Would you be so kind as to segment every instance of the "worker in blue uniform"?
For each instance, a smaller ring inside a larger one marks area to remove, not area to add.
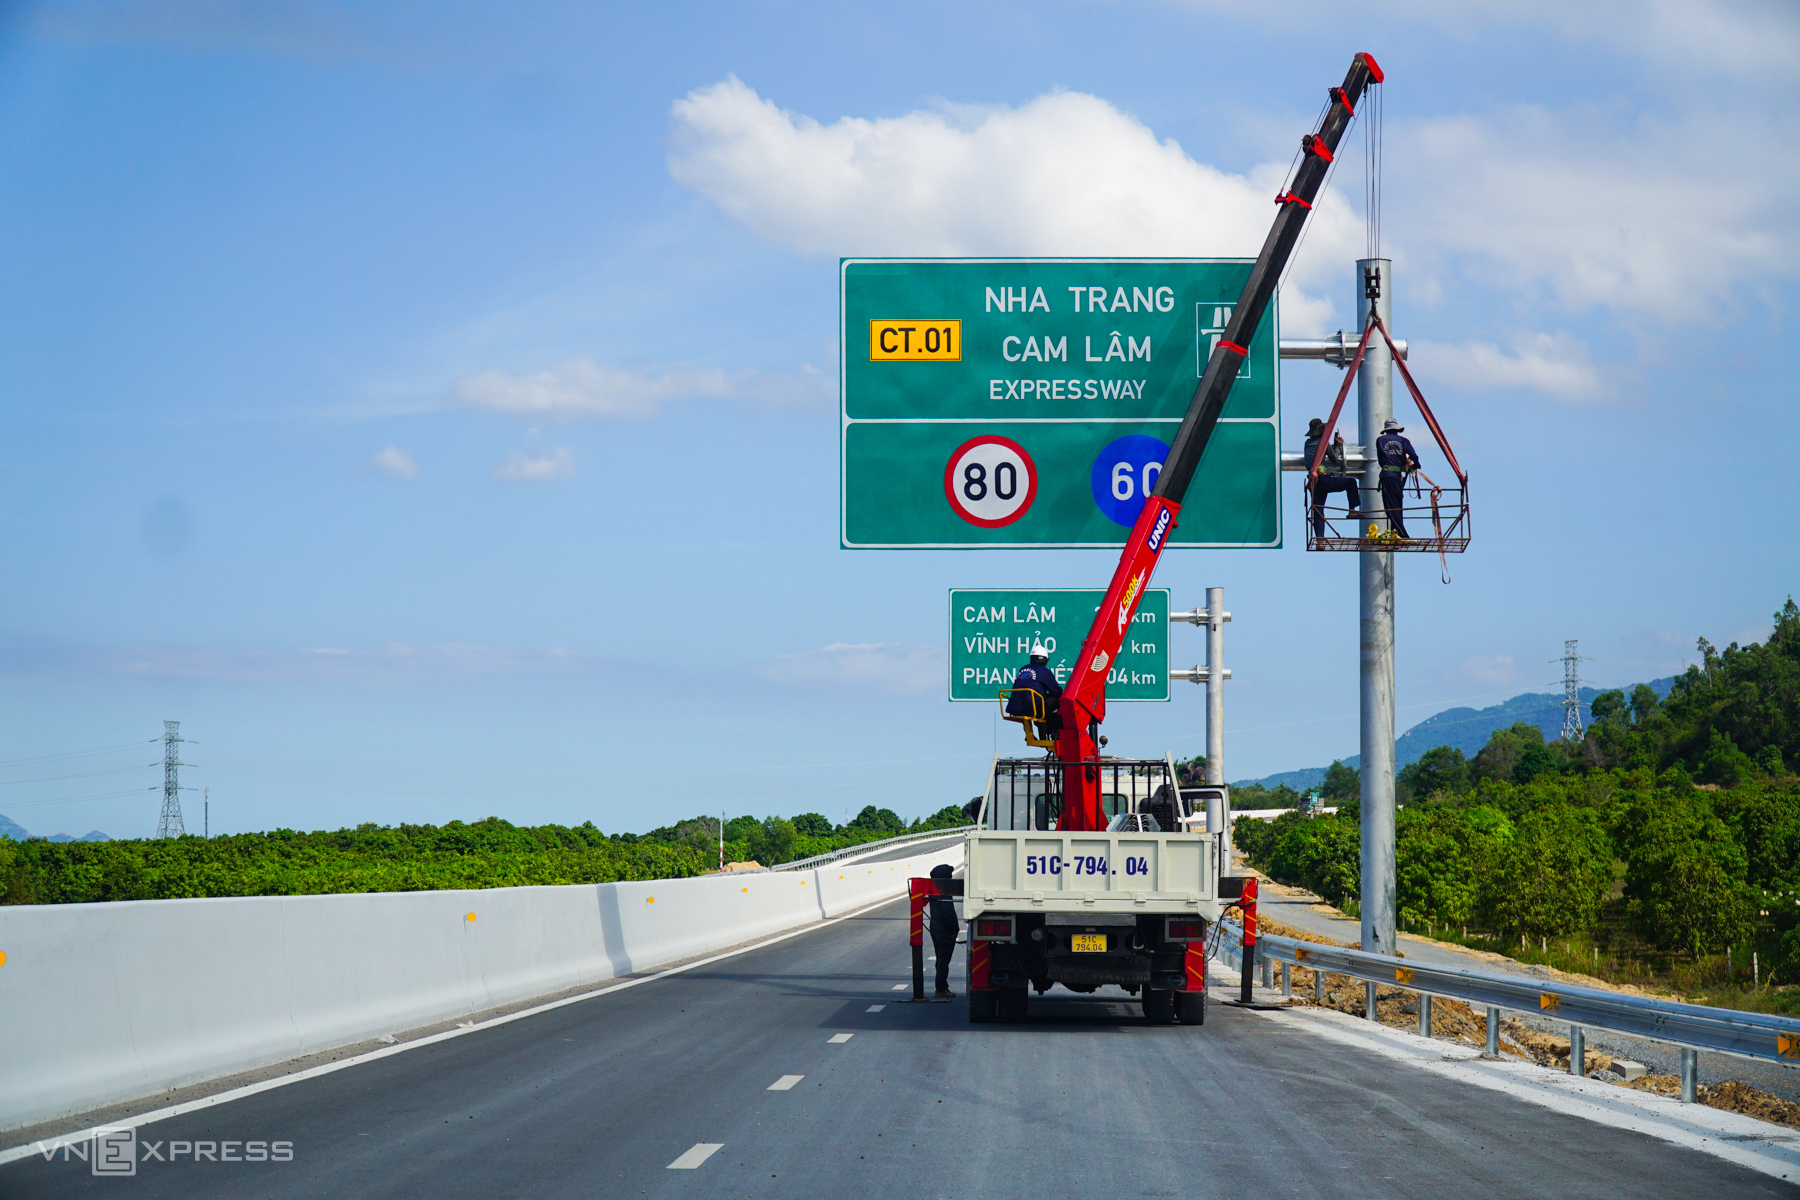
[[[1401,539],[1410,539],[1403,522],[1403,490],[1407,477],[1421,465],[1413,446],[1403,435],[1403,426],[1389,418],[1384,425],[1382,434],[1375,440],[1380,470],[1380,488],[1383,502],[1392,532]]]
[[[1028,664],[1020,669],[1015,678],[1006,708],[1006,716],[1031,718],[1037,722],[1043,738],[1053,739],[1060,730],[1059,704],[1063,689],[1048,666],[1048,651],[1041,641],[1034,641],[1031,647]]]
[[[936,958],[936,976],[934,997],[941,1000],[954,999],[956,994],[949,988],[949,971],[960,928],[953,901],[947,895],[947,885],[953,877],[953,869],[947,864],[939,864],[930,871],[934,884],[938,885],[939,895],[928,902],[929,928]]]
[[[1314,417],[1310,421],[1303,454],[1309,473],[1307,484],[1311,492],[1310,506],[1314,536],[1322,539],[1325,535],[1324,503],[1328,495],[1345,491],[1348,507],[1347,517],[1352,523],[1360,519],[1361,495],[1357,480],[1349,474],[1342,435],[1338,433],[1326,448],[1322,458],[1318,453],[1319,442],[1324,438],[1325,422]],[[1318,459],[1318,468],[1313,467],[1314,460]]]

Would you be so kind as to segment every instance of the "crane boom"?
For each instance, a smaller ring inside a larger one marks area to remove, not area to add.
[[[1264,314],[1364,91],[1385,77],[1371,55],[1357,53],[1341,87],[1330,89],[1331,101],[1317,129],[1302,139],[1302,160],[1288,191],[1276,197],[1278,214],[1188,406],[1156,485],[1135,523],[1061,699],[1057,755],[1063,770],[1063,810],[1060,827],[1066,830],[1104,830],[1107,820],[1101,808],[1098,725],[1104,720],[1106,677],[1175,525],[1184,498]]]

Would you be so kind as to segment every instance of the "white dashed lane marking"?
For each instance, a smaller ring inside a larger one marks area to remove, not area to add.
[[[894,984],[891,990],[900,991],[906,990],[911,985],[905,983]]]
[[[828,1044],[840,1044],[848,1042],[854,1035],[850,1033],[840,1033],[831,1036],[828,1040]]]
[[[700,1166],[722,1147],[723,1143],[697,1143],[668,1165],[666,1169],[679,1170],[691,1170]]]
[[[866,1011],[870,1013],[877,1013],[883,1011],[886,1005],[881,1004],[875,1004],[868,1007]]]
[[[805,1077],[797,1074],[790,1074],[781,1077],[766,1089],[772,1091],[785,1091],[791,1089]]]

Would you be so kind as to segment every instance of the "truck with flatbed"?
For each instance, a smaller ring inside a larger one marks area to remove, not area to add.
[[[1103,755],[1107,677],[1169,539],[1208,444],[1362,96],[1384,76],[1371,56],[1358,53],[1341,86],[1333,87],[1314,131],[1303,136],[1296,164],[1276,199],[1276,219],[1211,352],[1066,681],[1050,687],[1033,673],[998,695],[1006,718],[1022,724],[1027,744],[1046,751],[1039,759],[996,759],[975,828],[968,834],[961,892],[970,933],[967,974],[968,1015],[972,1021],[1023,1019],[1031,996],[1057,985],[1087,993],[1111,984],[1139,996],[1149,1021],[1204,1022],[1206,942],[1224,910],[1242,897],[1245,942],[1255,938],[1254,882],[1229,878],[1224,826],[1198,829],[1170,760],[1129,760]],[[916,881],[914,945],[919,946],[918,912],[931,881]]]

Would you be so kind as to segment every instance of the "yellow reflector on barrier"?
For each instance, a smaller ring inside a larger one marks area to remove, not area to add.
[[[1402,983],[1409,983],[1413,981],[1413,974],[1412,969],[1401,967],[1395,969],[1395,977],[1397,982]]]
[[[1778,1053],[1782,1056],[1792,1058],[1800,1058],[1800,1035],[1778,1035]],[[4,955],[0,953],[0,963],[4,963]]]
[[[1303,948],[1296,948],[1295,953],[1296,959],[1300,961],[1310,961],[1310,952]]]
[[[1540,993],[1540,1010],[1550,1010],[1560,1007],[1560,997],[1558,996],[1546,993]]]
[[[472,922],[477,919],[476,914],[471,912],[466,915],[466,921]]]

